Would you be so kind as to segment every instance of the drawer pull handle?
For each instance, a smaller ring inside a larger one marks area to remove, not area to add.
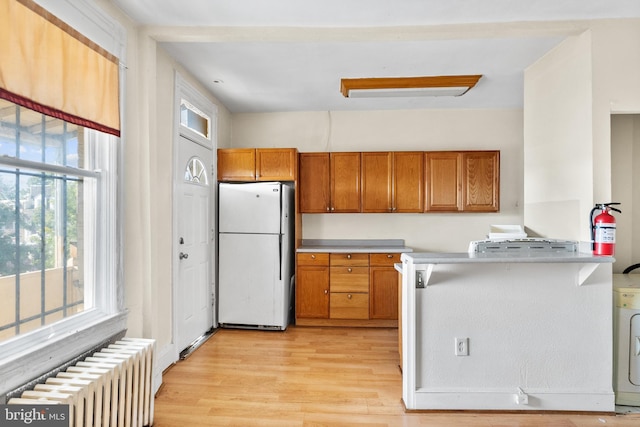
[[[347,254],[347,259],[351,259],[351,254]]]
[[[352,268],[348,268],[347,270],[350,274],[352,272]]]
[[[393,255],[391,254],[387,254],[387,258],[393,258]]]
[[[316,259],[316,257],[313,253],[311,256],[311,259]]]
[[[347,299],[350,299],[352,298],[352,295],[350,294],[349,293],[347,297],[349,298]]]

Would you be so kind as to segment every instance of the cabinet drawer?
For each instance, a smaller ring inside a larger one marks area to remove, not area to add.
[[[330,295],[330,318],[335,319],[369,319],[369,298],[368,294],[360,293],[352,293],[332,292]]]
[[[401,253],[371,253],[370,256],[370,266],[393,266],[393,264],[402,262],[400,260]]]
[[[330,266],[369,266],[369,253],[330,253]]]
[[[297,265],[321,265],[325,266],[329,265],[329,253],[297,253]]]
[[[330,288],[331,292],[362,292],[367,293],[369,290],[369,267],[330,267]]]

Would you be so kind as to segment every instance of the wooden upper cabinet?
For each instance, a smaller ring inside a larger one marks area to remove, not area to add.
[[[361,152],[332,152],[330,155],[330,176],[331,202],[330,211],[333,213],[346,213],[361,212],[360,184]]]
[[[299,208],[301,213],[325,213],[330,212],[331,203],[330,194],[330,156],[328,152],[325,153],[300,153],[299,158]]]
[[[296,180],[298,163],[297,158],[297,149],[293,148],[249,148],[245,149],[218,149],[217,169],[218,181],[292,181]]]
[[[499,151],[464,151],[460,152],[426,152],[425,161],[427,187],[425,211],[430,212],[497,212],[499,208]]]
[[[393,208],[394,212],[405,213],[419,213],[424,211],[424,152],[393,152],[393,199],[394,203]]]
[[[361,177],[362,183],[362,212],[393,212],[392,190],[393,156],[392,152],[363,152],[361,160],[362,173]]]
[[[424,167],[423,152],[367,152],[362,154],[362,212],[414,212],[418,213],[423,211],[423,195]]]
[[[499,208],[499,156],[499,151],[438,151],[434,152],[365,152],[301,153],[299,157],[300,213],[352,212],[398,212],[409,213],[432,212],[497,212]]]
[[[426,196],[425,211],[430,212],[451,212],[462,211],[463,207],[462,200],[462,154],[459,152],[426,152],[425,157],[426,185]]]
[[[297,149],[287,148],[265,148],[263,149],[256,149],[256,160],[255,164],[256,178],[259,181],[291,181],[296,180],[298,170]]]
[[[499,209],[499,187],[500,183],[499,176],[500,167],[499,162],[499,151],[462,152],[462,167],[464,188],[463,195],[463,211],[488,212],[497,212]]]
[[[217,175],[219,181],[255,181],[255,169],[256,149],[217,149]]]

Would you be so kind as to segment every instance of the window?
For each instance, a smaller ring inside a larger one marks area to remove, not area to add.
[[[101,156],[95,142],[108,145],[108,140],[114,137],[46,116],[4,100],[0,100],[0,222],[0,342],[13,338],[97,307],[108,312],[110,308],[96,298],[99,279],[96,274],[105,266],[92,265],[95,259],[109,260],[109,255],[100,253],[100,231],[97,227],[101,201],[97,197],[99,189],[103,186],[104,177],[93,169],[108,171],[113,168],[108,159]]]
[[[192,157],[189,161],[185,169],[184,178],[185,182],[207,186],[208,182],[207,172],[202,160],[196,157]]]
[[[120,24],[93,3],[70,0],[22,0],[10,3],[12,13],[3,17],[4,27],[21,42],[2,46],[11,52],[34,49],[31,33],[57,35],[41,39],[52,56],[23,54],[18,55],[27,62],[10,65],[19,73],[5,74],[0,86],[0,200],[0,402],[5,393],[87,351],[126,329],[122,282],[122,263],[120,250],[122,239],[121,214],[122,205],[118,167],[121,163],[120,150],[120,105],[125,86],[122,58],[126,57],[126,32]],[[63,61],[66,81],[50,80],[48,75],[27,72],[40,61]],[[87,72],[98,53],[100,68],[109,72]],[[26,88],[52,87],[53,91],[22,91]],[[99,97],[84,89],[83,81],[99,92]],[[61,48],[69,43],[75,46],[75,51]],[[56,105],[45,102],[52,94]],[[95,118],[87,115],[89,111],[98,112]],[[70,75],[80,75],[77,83]],[[106,133],[84,128],[104,129]]]
[[[197,135],[211,141],[211,120],[209,116],[187,101],[182,98],[180,105],[180,123],[182,127],[189,131],[193,132]]]

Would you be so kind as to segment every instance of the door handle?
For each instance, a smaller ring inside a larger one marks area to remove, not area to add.
[[[189,255],[186,253],[180,252],[179,257],[180,260],[185,259],[187,259]]]

